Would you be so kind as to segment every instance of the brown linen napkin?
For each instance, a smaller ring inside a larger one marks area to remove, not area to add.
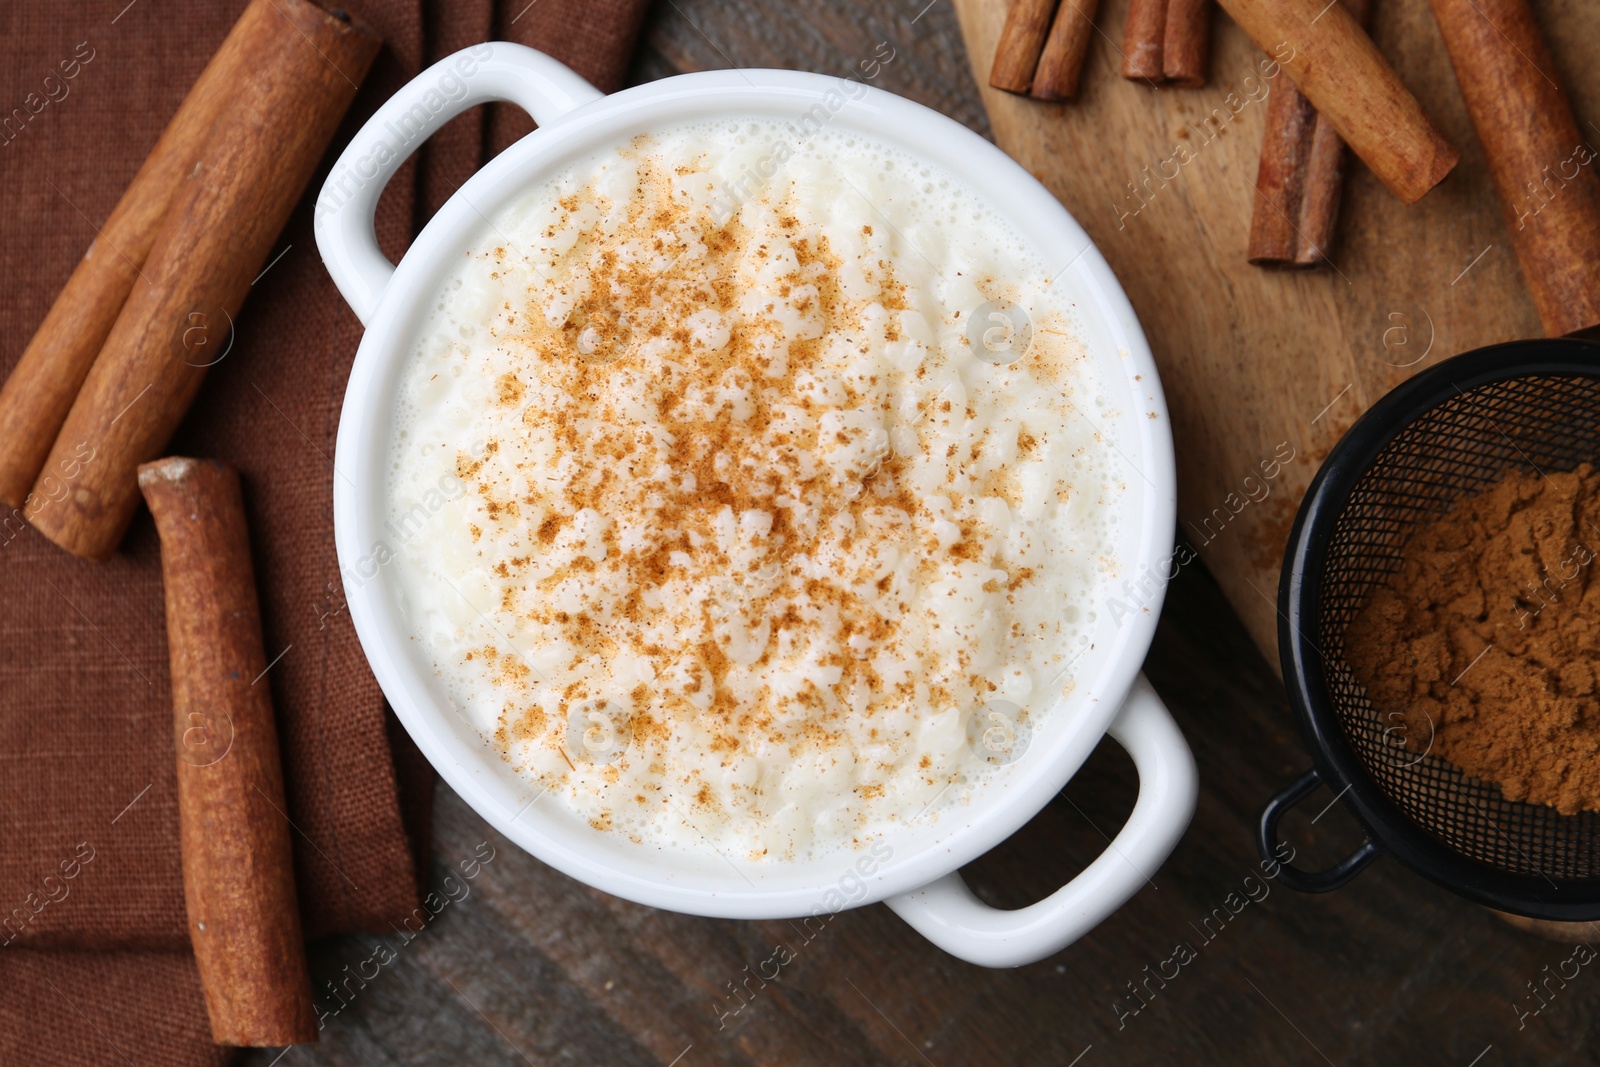
[[[8,511],[0,512],[0,989],[0,1063],[212,1064],[229,1057],[211,1044],[183,914],[162,593],[157,542],[148,515],[140,515],[115,559],[94,565],[65,555]],[[279,242],[282,253],[259,278],[239,319],[235,346],[213,370],[170,450],[231,461],[243,474],[270,667],[267,675],[279,721],[300,902],[307,936],[350,930],[386,931],[418,905],[417,871],[424,871],[432,773],[387,713],[344,610],[332,540],[331,464],[339,407],[361,329],[322,269],[311,232],[311,208],[320,174]],[[68,7],[42,0],[0,4],[0,226],[0,373],[9,372],[54,297],[200,70],[243,8],[243,0],[199,6],[100,0]],[[506,38],[549,51],[607,90],[620,84],[647,0],[366,0],[350,7],[382,33],[386,45],[325,165],[365,116],[426,63],[481,39]],[[401,255],[412,233],[486,157],[528,128],[526,118],[499,107],[457,119],[396,177],[379,208],[378,232],[391,257]]]

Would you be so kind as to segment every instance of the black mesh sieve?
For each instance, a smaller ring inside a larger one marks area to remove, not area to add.
[[[1260,838],[1264,850],[1276,841],[1276,815],[1323,780],[1348,794],[1351,809],[1373,836],[1365,852],[1342,865],[1336,876],[1304,876],[1302,889],[1329,889],[1349,878],[1377,851],[1388,851],[1438,882],[1477,900],[1523,914],[1564,919],[1600,917],[1600,813],[1561,814],[1551,807],[1507,800],[1495,784],[1473,778],[1427,750],[1429,738],[1406,738],[1403,718],[1376,708],[1344,659],[1346,629],[1372,589],[1401,567],[1400,550],[1415,527],[1435,519],[1460,497],[1485,490],[1512,469],[1548,473],[1600,461],[1600,347],[1573,341],[1536,341],[1479,350],[1430,368],[1386,396],[1342,439],[1313,482],[1291,535],[1280,592],[1280,638],[1286,683],[1319,769],[1270,804]]]

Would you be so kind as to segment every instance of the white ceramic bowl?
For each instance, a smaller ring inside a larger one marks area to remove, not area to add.
[[[1049,956],[1087,931],[1135,893],[1170,853],[1193,813],[1197,780],[1190,751],[1166,710],[1138,672],[1154,632],[1175,528],[1175,473],[1166,410],[1148,347],[1124,293],[1083,230],[1040,184],[991,144],[932,110],[858,82],[784,70],[729,70],[678,76],[604,97],[561,63],[517,44],[478,45],[430,67],[379,109],[344,151],[318,199],[315,234],[327,269],[366,328],[349,381],[337,439],[334,515],[337,548],[352,620],[377,679],[405,727],[450,786],[499,831],[534,855],[580,881],[633,901],[680,912],[735,918],[796,918],[882,900],[939,947],[979,965],[1013,966]],[[893,830],[871,854],[753,863],[698,856],[592,829],[517,774],[450,705],[393,604],[385,538],[385,488],[397,384],[444,276],[507,201],[584,154],[622,143],[639,133],[699,119],[762,115],[791,121],[821,104],[835,123],[905,149],[946,169],[987,198],[1059,268],[1091,348],[1110,369],[1109,402],[1100,414],[1120,445],[1131,502],[1121,521],[1124,574],[1157,577],[1131,617],[1100,604],[1093,648],[1078,660],[1073,694],[1040,717],[1027,751],[962,803]],[[956,870],[1014,833],[1056,794],[1107,732],[1132,753],[1141,789],[1130,819],[1105,853],[1059,891],[1028,908],[1002,912],[978,902]],[[407,155],[455,114],[492,99],[525,107],[540,127],[487,164],[441,208],[396,267],[383,258],[372,231],[377,196]]]

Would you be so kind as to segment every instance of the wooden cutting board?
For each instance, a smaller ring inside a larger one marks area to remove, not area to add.
[[[1076,104],[1042,104],[988,88],[987,78],[1008,0],[954,0],[997,142],[1053,191],[1087,230],[1126,289],[1153,349],[1171,411],[1179,475],[1180,535],[1197,548],[1272,665],[1277,666],[1275,597],[1282,554],[1295,511],[1320,461],[1361,412],[1413,372],[1470,348],[1541,333],[1444,47],[1426,0],[1374,0],[1372,32],[1377,44],[1464,158],[1457,169],[1419,203],[1406,208],[1354,159],[1349,167],[1332,267],[1309,273],[1270,272],[1248,265],[1245,253],[1267,96],[1278,83],[1260,76],[1264,54],[1217,10],[1209,85],[1197,90],[1157,89],[1119,76],[1127,0],[1103,0]],[[1600,146],[1600,59],[1600,24],[1592,0],[1534,0],[1559,70],[1548,72],[1569,89],[1583,134]]]

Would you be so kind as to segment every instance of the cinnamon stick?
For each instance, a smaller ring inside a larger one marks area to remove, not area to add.
[[[295,27],[279,14],[272,0],[251,0],[184,100],[48,312],[0,392],[0,500],[14,508],[23,507],[82,384],[138,278],[172,198],[195,163],[212,124],[250,68],[272,49],[272,42],[298,36]]]
[[[1028,94],[1059,0],[1013,0],[1003,26],[989,80],[990,86],[1010,92]]]
[[[187,917],[214,1040],[229,1046],[274,1046],[316,1041],[317,1028],[299,916],[278,745],[266,673],[267,665],[239,480],[235,470],[211,461],[171,458],[140,466],[137,477],[160,536],[173,701],[182,865]]]
[[[1258,172],[1248,252],[1249,262],[1262,266],[1306,269],[1325,263],[1336,227],[1346,154],[1344,143],[1330,122],[1320,115],[1293,83],[1277,84],[1269,100]],[[1365,27],[1370,7],[1368,0],[1341,0],[1360,26]]]
[[[1600,325],[1600,180],[1594,172],[1595,151],[1579,131],[1570,101],[1560,85],[1550,51],[1526,0],[1432,0],[1432,7],[1485,156],[1517,256],[1547,335],[1561,336]]]
[[[1061,0],[1034,74],[1030,92],[1033,98],[1046,101],[1069,101],[1076,98],[1082,69],[1093,33],[1099,0]]]
[[[1122,75],[1127,79],[1148,81],[1159,84],[1165,77],[1162,54],[1168,5],[1166,0],[1131,0],[1124,31]]]
[[[225,349],[235,316],[381,44],[370,30],[337,17],[305,0],[271,0],[278,19],[289,22],[289,33],[272,39],[230,91],[231,100],[170,207],[143,267],[144,282],[135,286],[85,380],[45,463],[46,474],[85,448],[92,450],[92,462],[80,464],[72,493],[30,517],[45,537],[77,555],[100,560],[113,553],[137,505],[136,466],[160,454],[197,391],[208,365]]]
[[[1460,159],[1456,150],[1438,133],[1418,103],[1349,12],[1339,4],[1327,5],[1325,0],[1219,0],[1226,11],[1264,51],[1273,57],[1321,115],[1387,187],[1407,204],[1417,201],[1443,179]]]
[[[1209,60],[1211,0],[1168,0],[1164,28],[1161,60],[1165,86],[1184,88],[1198,88],[1205,84]]]
[[[1210,31],[1210,0],[1132,0],[1125,26],[1123,72],[1125,79],[1146,81],[1161,87],[1192,88],[1204,86],[1209,59]]]
[[[1269,97],[1255,187],[1254,202],[1248,246],[1248,261],[1254,265],[1295,266],[1299,244],[1300,217],[1317,113],[1308,100],[1286,81],[1274,87]]]
[[[1327,262],[1337,225],[1347,153],[1345,144],[1329,120],[1318,114],[1313,124],[1312,138],[1301,196],[1297,240],[1294,263],[1297,268],[1313,268]]]

